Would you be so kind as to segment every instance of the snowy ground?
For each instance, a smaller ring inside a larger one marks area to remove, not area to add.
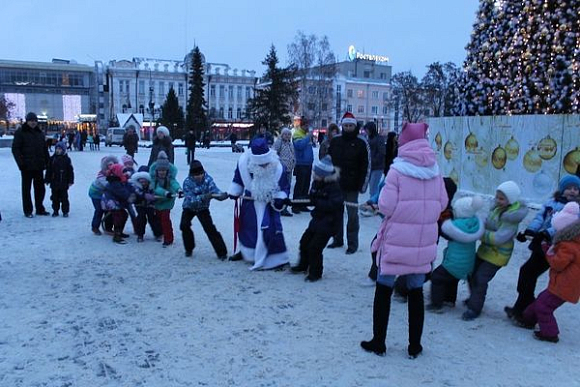
[[[369,244],[379,224],[378,218],[361,218],[360,251],[348,257],[343,251],[325,250],[324,280],[311,284],[287,272],[249,272],[247,263],[218,261],[196,220],[194,231],[198,245],[192,258],[185,258],[178,227],[181,202],[172,212],[177,244],[165,250],[149,236],[143,244],[137,244],[133,235],[125,246],[114,245],[109,236],[94,236],[89,229],[93,209],[86,192],[98,169],[100,158],[108,152],[121,156],[121,147],[101,148],[100,152],[72,152],[77,181],[70,191],[72,210],[69,218],[36,217],[29,220],[22,215],[19,174],[8,147],[0,149],[1,213],[0,238],[0,386],[391,386],[399,385],[458,386],[470,385],[489,386],[580,386],[580,332],[577,307],[567,303],[556,313],[562,331],[557,345],[535,341],[529,331],[513,327],[505,317],[502,308],[514,300],[518,268],[528,257],[526,246],[518,244],[510,264],[493,279],[482,317],[472,322],[462,322],[460,306],[440,316],[427,313],[423,338],[424,354],[414,361],[406,358],[407,334],[407,306],[395,302],[391,312],[386,358],[362,352],[358,342],[371,337],[373,288],[360,286],[370,264]],[[197,150],[198,157],[223,190],[228,187],[237,157],[227,147]],[[232,201],[212,203],[212,214],[230,250],[233,246]],[[306,214],[283,219],[286,238],[292,256],[296,258],[298,241],[310,217]],[[188,173],[182,148],[176,152],[180,184]],[[136,160],[146,163],[150,149],[140,149]],[[466,285],[461,284],[459,301],[466,297]],[[539,291],[545,287],[546,276],[539,282]],[[44,203],[50,211],[49,194]]]

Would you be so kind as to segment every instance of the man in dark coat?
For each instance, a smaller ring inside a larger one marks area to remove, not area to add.
[[[43,204],[45,193],[43,170],[44,171],[48,163],[49,155],[45,140],[45,135],[38,126],[38,119],[35,113],[30,112],[26,116],[26,122],[15,132],[12,147],[12,152],[15,160],[21,173],[22,189],[22,198],[23,210],[26,217],[33,218],[33,207],[31,197],[31,191],[32,183],[34,186],[34,192],[36,215],[49,215]]]
[[[184,141],[187,151],[187,164],[190,165],[191,161],[195,159],[196,137],[193,129],[188,129],[190,130],[186,133]]]
[[[354,203],[358,203],[358,194],[366,192],[370,173],[370,151],[367,142],[363,139],[359,137],[359,131],[356,119],[352,113],[346,112],[341,120],[342,134],[335,137],[331,140],[328,153],[331,157],[334,165],[340,168],[341,172],[340,180],[340,184],[345,202]],[[350,204],[347,208],[347,249],[346,254],[354,254],[358,248],[359,221],[358,216],[358,206]],[[344,243],[344,230],[341,223],[333,242],[327,247],[331,248],[342,247]]]
[[[123,145],[126,150],[127,154],[134,158],[134,154],[135,154],[138,147],[139,138],[137,134],[133,125],[129,125],[127,130],[123,137]]]

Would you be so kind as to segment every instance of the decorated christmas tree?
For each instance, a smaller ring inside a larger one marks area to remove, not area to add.
[[[460,91],[463,96],[455,112],[460,115],[548,114],[559,114],[580,113],[580,0],[481,0],[470,42],[467,47],[468,52],[464,67],[464,73],[459,82]]]

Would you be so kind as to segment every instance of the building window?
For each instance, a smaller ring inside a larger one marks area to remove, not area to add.
[[[145,93],[145,81],[141,80],[139,82],[139,87],[138,85],[139,90],[139,94],[142,95]]]
[[[327,119],[322,119],[321,122],[321,126],[323,127],[327,127]]]
[[[161,81],[159,83],[159,96],[165,96],[165,82]]]
[[[322,111],[326,111],[328,110],[328,106],[327,103],[323,103],[321,106]]]
[[[380,79],[386,79],[386,73],[380,73]]]
[[[364,90],[357,90],[357,97],[360,98],[364,98]]]
[[[347,89],[347,98],[352,98],[353,96],[353,90],[351,89]]]
[[[234,89],[234,87],[233,86],[229,86],[228,91],[228,97],[231,101],[233,99]]]
[[[379,97],[379,91],[372,91],[372,98],[374,99],[378,99]]]
[[[174,83],[173,82],[169,82],[169,88],[168,86],[169,90],[174,89]]]
[[[347,105],[347,110],[348,112],[352,112],[352,105],[348,104],[350,105]]]
[[[313,86],[309,86],[308,89],[308,93],[310,94],[314,94],[315,92],[315,87]]]
[[[237,86],[237,99],[240,100],[241,100],[242,96],[242,86]]]
[[[308,103],[307,106],[308,110],[313,111],[315,108],[315,104],[313,103]]]
[[[386,115],[388,114],[388,106],[383,106],[383,114]]]
[[[250,99],[251,97],[251,87],[246,87],[246,99]]]
[[[183,83],[178,83],[178,94],[179,96],[183,96],[184,90]]]
[[[219,118],[224,118],[224,108],[222,107],[220,107],[219,112]]]
[[[220,85],[219,88],[219,98],[222,99],[225,97],[225,87],[224,85]]]
[[[228,119],[232,119],[233,117],[233,109],[234,108],[230,107],[228,109]],[[232,90],[232,94],[233,94],[233,90]],[[233,89],[233,87],[231,87],[232,89]]]
[[[365,110],[363,105],[358,105],[357,112],[358,113],[364,113],[364,109]]]
[[[243,118],[242,117],[242,110],[241,108],[237,108],[236,118],[239,119]],[[240,91],[241,89],[241,87],[239,87]],[[241,90],[240,92],[241,95]]]
[[[383,92],[383,100],[386,101],[388,100],[388,92]]]
[[[363,73],[363,77],[366,78],[370,78],[370,71],[364,71]]]
[[[210,88],[210,97],[215,98],[215,94],[216,90],[215,89],[215,85],[211,85]]]
[[[341,85],[337,85],[336,87],[336,91],[337,93],[341,93]]]
[[[371,109],[371,113],[376,115],[377,113],[378,115],[378,106],[372,106]]]

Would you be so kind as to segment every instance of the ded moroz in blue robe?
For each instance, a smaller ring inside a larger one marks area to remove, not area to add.
[[[265,270],[274,268],[289,262],[289,258],[284,239],[280,214],[268,202],[243,199],[240,210],[240,230],[238,236],[240,244],[239,248],[244,260],[253,263],[251,270]],[[252,198],[252,194],[250,190],[253,179],[248,167],[252,153],[248,150],[239,159],[232,183],[228,191],[230,195]],[[278,190],[273,194],[273,199],[284,199],[289,196],[290,186],[282,165],[275,155],[276,170],[275,177],[278,182]]]

